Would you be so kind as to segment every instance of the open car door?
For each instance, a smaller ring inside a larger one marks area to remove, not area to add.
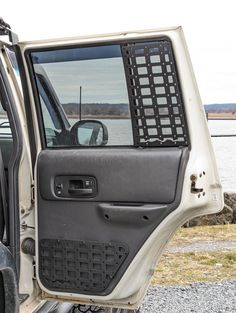
[[[25,95],[25,103],[30,130],[32,159],[35,164],[36,277],[44,299],[48,299],[127,308],[137,308],[142,300],[162,251],[179,226],[195,216],[217,212],[223,208],[222,192],[207,125],[181,27],[159,31],[141,32],[82,38],[20,43],[18,55],[21,59],[21,73]]]

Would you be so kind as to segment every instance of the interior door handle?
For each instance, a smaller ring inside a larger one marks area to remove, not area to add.
[[[69,188],[68,191],[71,195],[82,196],[86,196],[92,194],[93,194],[93,189],[91,188],[85,189],[87,188]]]
[[[89,176],[68,175],[64,175],[62,176],[57,176],[55,177],[54,186],[54,191],[57,198],[69,199],[84,198],[91,198],[96,197],[97,193],[97,182],[95,177]]]

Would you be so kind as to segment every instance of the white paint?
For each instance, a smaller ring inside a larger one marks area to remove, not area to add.
[[[193,72],[192,67],[181,28],[156,31],[152,31],[147,35],[152,37],[167,35],[172,41],[180,77],[191,143],[191,150],[190,157],[186,171],[185,176],[182,200],[179,207],[166,218],[155,230],[140,250],[129,267],[121,280],[111,294],[104,296],[96,296],[90,297],[85,295],[79,295],[68,293],[58,293],[48,290],[42,285],[39,280],[40,287],[48,294],[44,297],[59,298],[62,300],[68,299],[74,302],[86,302],[90,303],[91,298],[98,304],[107,304],[125,307],[138,306],[144,295],[150,279],[150,274],[161,254],[167,242],[173,235],[177,227],[178,227],[190,218],[208,213],[214,213],[222,209],[223,205],[223,197],[211,143],[208,129],[198,90]],[[107,37],[67,39],[53,43],[49,41],[45,43],[41,42],[35,43],[28,43],[28,47],[42,47],[54,45],[63,46],[66,44],[96,42],[102,41],[117,40],[124,37],[129,38],[147,36],[146,33],[112,35]],[[207,196],[198,198],[196,194],[190,193],[190,188],[191,182],[189,177],[193,174],[198,175],[204,171],[207,173],[197,180],[197,186],[203,188]],[[38,144],[38,153],[41,149],[37,124],[37,119],[34,105],[32,105],[34,123]],[[212,198],[212,192],[217,196]],[[31,93],[31,100],[33,104],[32,91]],[[22,45],[22,51],[26,47]],[[37,241],[37,229],[36,231],[36,243]]]

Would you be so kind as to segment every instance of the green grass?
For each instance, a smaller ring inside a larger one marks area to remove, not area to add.
[[[189,284],[194,282],[219,281],[236,278],[236,250],[226,250],[224,251],[200,252],[178,253],[164,253],[156,269],[152,280],[152,284],[164,284],[168,285],[177,284]],[[177,246],[199,241],[236,241],[236,225],[221,225],[217,226],[205,226],[189,228],[180,228],[169,245],[172,246]]]
[[[171,254],[167,253],[163,255],[159,264],[155,272],[152,280],[152,284],[163,284],[167,285],[184,284],[189,284],[195,282],[219,281],[236,278],[236,251],[222,251],[218,252],[214,252],[178,253]]]
[[[236,252],[232,252],[230,253],[226,253],[225,258],[229,260],[229,261],[236,262]]]
[[[227,225],[205,226],[200,226],[188,228],[180,228],[175,235],[169,245],[183,244],[190,243],[196,241],[208,240],[213,241],[218,240],[227,241],[236,241],[236,224],[231,224]]]

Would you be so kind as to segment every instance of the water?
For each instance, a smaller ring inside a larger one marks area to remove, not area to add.
[[[222,185],[225,191],[236,191],[236,137],[212,137],[213,146],[215,153],[217,163]],[[121,142],[126,145],[133,145],[132,129],[131,125],[130,120],[103,120],[102,122],[107,126],[109,135],[109,140],[108,144],[113,145],[119,145]],[[208,124],[211,135],[232,134],[236,134],[236,120],[210,120]]]
[[[236,191],[236,137],[222,137],[214,138],[213,136],[212,140],[219,172],[224,191]],[[127,119],[128,120],[101,120],[107,126],[109,135],[109,145],[121,145],[121,141],[123,145],[132,145],[133,143],[131,122]],[[236,120],[212,120],[208,122],[208,123],[211,134],[219,135],[220,134],[236,134]],[[0,130],[0,136],[7,132],[7,128]],[[0,118],[0,123],[7,120],[3,118]],[[71,124],[78,120],[70,120]]]
[[[222,185],[225,191],[236,191],[236,137],[212,137],[213,147],[215,152],[216,160]],[[131,121],[129,119],[123,120],[113,120],[105,119],[101,121],[108,127],[109,138],[108,145],[121,145],[121,143],[124,145],[132,145],[133,141]],[[236,134],[236,120],[209,120],[208,124],[211,135],[225,135]],[[70,122],[74,123],[75,119]]]
[[[220,177],[223,188],[223,190],[228,191],[232,191],[236,192],[236,137],[213,137],[212,140],[219,172]],[[208,122],[211,134],[219,135],[220,134],[236,134],[236,120],[224,120],[220,121],[218,120],[213,120]]]

